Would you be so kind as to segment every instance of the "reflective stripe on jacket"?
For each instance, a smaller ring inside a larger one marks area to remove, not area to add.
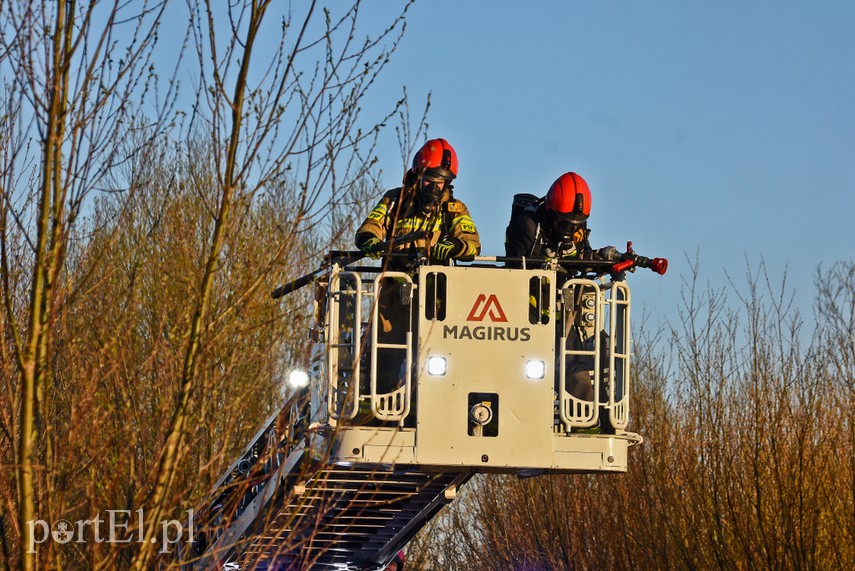
[[[440,210],[426,215],[420,212],[412,199],[408,197],[401,201],[402,189],[398,188],[386,192],[356,231],[357,243],[361,234],[370,234],[383,241],[398,237],[417,231],[426,231],[429,237],[412,242],[425,255],[428,245],[435,245],[444,235],[459,239],[465,248],[465,252],[455,253],[455,257],[473,256],[480,254],[480,239],[475,225],[464,202],[452,199],[449,190],[445,193]],[[395,247],[396,251],[409,249],[411,244],[400,244]]]

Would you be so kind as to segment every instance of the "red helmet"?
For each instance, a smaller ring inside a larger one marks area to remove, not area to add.
[[[413,163],[413,172],[420,173],[423,171],[430,176],[437,177],[441,177],[450,180],[456,177],[458,169],[458,161],[456,153],[449,143],[444,139],[439,138],[430,140],[425,143],[414,156]]]
[[[546,208],[556,213],[563,214],[574,220],[583,221],[587,219],[590,213],[591,205],[591,195],[588,185],[582,177],[572,171],[560,176],[550,187],[545,199]]]

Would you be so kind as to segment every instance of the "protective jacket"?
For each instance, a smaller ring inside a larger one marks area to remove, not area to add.
[[[421,254],[428,255],[428,249],[442,239],[453,238],[459,243],[458,251],[452,253],[451,258],[474,256],[480,254],[480,239],[475,225],[464,203],[454,199],[450,188],[445,191],[438,211],[425,214],[419,209],[412,189],[399,187],[386,192],[357,230],[355,240],[357,247],[367,238],[372,236],[384,242],[417,231],[427,231],[427,237],[411,243]],[[410,250],[411,244],[400,244],[395,246],[395,250]]]
[[[536,260],[550,257],[569,258],[589,258],[592,250],[588,240],[590,231],[583,222],[571,236],[561,236],[556,234],[550,226],[548,212],[541,199],[529,194],[519,194],[514,197],[511,219],[506,229],[505,242],[505,254],[509,257],[524,257]]]

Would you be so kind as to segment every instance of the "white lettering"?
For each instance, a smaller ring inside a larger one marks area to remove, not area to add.
[[[97,543],[101,543],[103,540],[100,535],[100,524],[104,521],[100,519],[100,515],[98,513],[93,520],[78,520],[77,535],[76,543],[83,543],[87,540],[83,537],[86,527],[91,525],[93,530],[94,540]]]
[[[47,522],[43,520],[30,520],[26,522],[29,530],[30,543],[28,547],[27,553],[30,554],[36,553],[35,548],[35,544],[40,544],[45,542],[51,535],[49,526]],[[36,524],[42,528],[43,537],[40,541],[35,539],[35,528]]]
[[[442,338],[449,339],[461,340],[466,339],[484,341],[528,341],[531,339],[530,328],[526,327],[522,328],[494,326],[490,327],[486,326],[478,326],[471,328],[468,326],[449,326],[443,325]]]
[[[129,525],[129,519],[122,524],[117,524],[115,516],[118,513],[125,514],[130,518],[130,510],[106,510],[109,515],[109,520],[108,541],[112,543],[127,543],[131,542],[131,538],[127,537],[123,539],[117,539],[116,532],[116,528],[121,528],[127,532]]]
[[[162,548],[159,553],[163,554],[168,552],[168,545],[170,545],[178,542],[182,535],[183,527],[181,523],[177,520],[169,520],[161,523],[162,528],[161,539]],[[177,532],[174,539],[169,539],[169,527],[173,525],[176,527]]]

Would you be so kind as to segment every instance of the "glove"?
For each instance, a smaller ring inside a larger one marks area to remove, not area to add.
[[[615,247],[611,246],[607,246],[598,250],[597,254],[600,260],[611,261],[617,258],[618,253]]]
[[[431,249],[431,258],[436,261],[445,261],[452,257],[455,253],[459,253],[461,250],[461,244],[459,240],[450,237],[436,243]]]
[[[384,245],[382,241],[372,235],[360,241],[358,245],[359,249],[367,256],[375,261],[380,258]]]
[[[560,244],[560,250],[558,253],[558,258],[566,258],[575,257],[577,253],[577,249],[576,244],[571,241],[566,245],[566,247],[564,243]]]

